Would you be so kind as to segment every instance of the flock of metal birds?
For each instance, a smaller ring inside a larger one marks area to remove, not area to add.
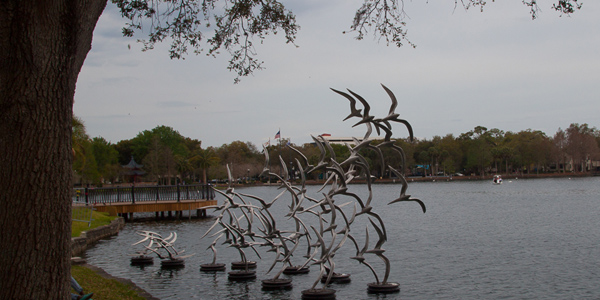
[[[150,231],[140,231],[136,232],[144,238],[133,244],[133,246],[147,242],[147,245],[143,244],[144,248],[136,253],[131,259],[131,263],[135,265],[142,265],[152,263],[152,258],[149,254],[154,253],[162,260],[161,263],[163,267],[180,267],[184,265],[184,259],[194,255],[194,254],[182,256],[185,250],[179,251],[174,247],[174,244],[177,239],[177,233],[175,232],[170,233],[168,237],[164,238],[158,233]]]
[[[268,150],[264,148],[265,166],[261,175],[276,179],[282,192],[269,201],[253,195],[236,192],[231,184],[225,191],[214,189],[225,198],[225,202],[214,209],[220,212],[213,224],[202,237],[209,236],[215,238],[208,248],[214,252],[212,264],[216,264],[218,239],[225,238],[222,244],[238,250],[242,263],[248,263],[246,251],[251,250],[261,259],[260,251],[256,247],[265,247],[276,255],[268,270],[268,274],[279,265],[278,271],[271,280],[276,280],[287,270],[305,270],[311,265],[319,265],[319,273],[310,290],[315,290],[320,280],[324,288],[338,275],[334,258],[338,250],[350,239],[357,253],[350,258],[369,268],[375,277],[375,282],[369,284],[369,288],[382,288],[381,291],[394,291],[399,284],[388,282],[391,266],[383,247],[388,238],[384,221],[372,205],[375,197],[372,187],[374,177],[371,173],[368,161],[361,153],[364,148],[377,152],[381,165],[386,166],[401,182],[400,196],[386,204],[408,201],[418,202],[425,214],[426,208],[423,202],[406,194],[408,185],[404,176],[405,154],[392,138],[392,123],[400,123],[407,127],[411,141],[413,137],[412,127],[395,112],[398,103],[393,93],[386,87],[382,85],[392,102],[388,115],[383,118],[376,118],[370,115],[370,106],[364,98],[349,90],[350,94],[332,89],[350,101],[350,113],[343,121],[353,118],[361,119],[353,126],[366,125],[366,133],[362,140],[355,139],[354,145],[346,144],[350,152],[349,158],[339,162],[329,142],[321,136],[311,137],[320,151],[319,161],[314,165],[298,150],[288,145],[296,154],[295,167],[300,177],[296,184],[291,181],[286,164],[280,155],[281,175],[271,171]],[[326,180],[317,192],[319,197],[308,195],[306,187],[306,175],[324,172]],[[288,195],[291,200],[287,205],[289,209],[283,218],[276,218],[269,209],[278,201],[283,201],[284,195]],[[381,149],[392,148],[400,156],[401,165],[396,168],[388,165]],[[355,179],[363,180],[368,190],[366,201],[353,191],[349,185]],[[364,217],[368,219],[364,236],[353,235],[355,220]],[[378,271],[367,259],[367,255],[374,255],[383,261],[385,269],[381,280]],[[383,142],[375,142],[370,137],[374,126],[379,135],[383,130],[385,136]],[[378,237],[375,245],[370,245],[369,222]],[[144,232],[145,240],[154,237],[150,232]],[[276,221],[292,222],[281,227]],[[343,207],[351,204],[354,207],[344,212]],[[352,201],[341,204],[339,199],[348,199]],[[233,182],[228,166],[229,183]],[[358,101],[362,104],[363,109],[357,109]],[[381,175],[386,173],[382,166]],[[296,255],[300,250],[303,255]],[[346,212],[352,210],[351,215]]]

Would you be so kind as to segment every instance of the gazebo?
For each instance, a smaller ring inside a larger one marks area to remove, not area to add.
[[[145,171],[141,169],[144,166],[137,163],[132,156],[130,162],[126,165],[121,166],[125,169],[123,173],[123,174],[125,178],[130,177],[132,178],[132,181],[135,185],[135,181],[136,183],[138,177],[143,175],[147,173]]]

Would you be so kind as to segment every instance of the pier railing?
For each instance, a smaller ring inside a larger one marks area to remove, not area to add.
[[[130,203],[143,202],[175,201],[188,200],[215,200],[215,195],[214,191],[210,185],[170,185],[168,186],[138,186],[90,188],[80,188],[74,189],[73,201],[95,204],[100,203],[106,204],[115,203],[132,202]]]

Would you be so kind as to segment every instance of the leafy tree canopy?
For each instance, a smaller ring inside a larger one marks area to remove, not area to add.
[[[168,126],[160,125],[151,130],[145,130],[139,133],[136,137],[131,140],[132,144],[133,154],[136,159],[144,158],[149,152],[155,139],[163,146],[165,146],[172,151],[173,155],[177,155],[187,157],[189,153],[188,145],[199,145],[200,142],[191,142],[181,135],[179,132]]]

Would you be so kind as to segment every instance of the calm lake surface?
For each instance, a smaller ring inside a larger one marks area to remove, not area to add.
[[[351,274],[352,282],[347,284],[331,284],[339,299],[600,299],[600,177],[567,179],[523,179],[505,178],[503,185],[494,185],[489,181],[443,182],[417,182],[409,184],[408,193],[424,201],[428,211],[424,215],[416,202],[403,202],[386,205],[400,194],[400,184],[375,185],[372,206],[385,222],[389,240],[382,246],[392,265],[388,281],[400,283],[401,293],[375,296],[367,293],[367,284],[375,281],[371,270],[349,258],[357,253],[349,239],[335,255],[335,272]],[[319,268],[314,264],[308,274],[293,276],[293,289],[285,291],[269,292],[261,290],[261,280],[273,278],[280,266],[265,274],[276,256],[265,247],[256,247],[262,258],[247,249],[248,260],[258,261],[257,280],[245,282],[230,282],[227,277],[230,262],[241,260],[237,250],[226,245],[219,246],[217,262],[228,264],[227,272],[207,273],[199,271],[200,264],[212,262],[213,254],[207,248],[215,237],[200,238],[214,222],[214,218],[198,220],[128,223],[118,235],[100,242],[85,253],[88,263],[101,267],[112,275],[131,280],[154,296],[163,299],[300,299],[302,291],[310,288],[318,276]],[[187,258],[185,268],[177,270],[163,270],[157,257],[153,265],[142,267],[130,266],[130,257],[141,248],[130,245],[141,239],[137,230],[151,230],[168,237],[170,232],[177,232],[176,248],[194,256]],[[356,218],[351,231],[362,248],[368,223],[371,248],[376,242],[378,237],[365,214]],[[291,197],[285,195],[269,211],[279,216],[277,226],[291,228],[293,224],[283,216],[287,212]],[[236,192],[256,195],[270,202],[281,191],[273,187],[235,188]],[[374,265],[381,281],[385,267],[375,255],[364,254],[368,262]],[[366,198],[366,185],[350,185],[349,189]],[[319,226],[316,218],[310,214],[301,214],[308,226]],[[296,251],[292,261],[296,265],[302,263],[306,249]],[[318,187],[309,186],[309,195],[321,200]],[[347,197],[334,198],[337,205],[354,200]],[[351,203],[343,208],[349,217],[353,211]],[[338,213],[339,230],[343,222]],[[329,221],[331,213],[323,216]],[[218,215],[211,210],[208,215]]]

